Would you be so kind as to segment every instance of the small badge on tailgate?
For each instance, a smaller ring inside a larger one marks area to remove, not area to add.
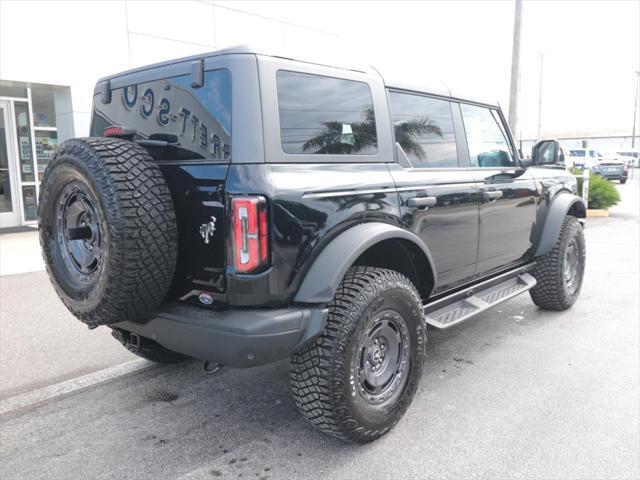
[[[211,220],[206,223],[201,225],[199,229],[199,233],[203,239],[205,244],[209,244],[210,240],[213,236],[215,231],[215,227],[216,219],[214,216],[210,216]]]

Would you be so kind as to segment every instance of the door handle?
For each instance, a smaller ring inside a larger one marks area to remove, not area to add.
[[[437,199],[436,197],[415,197],[407,199],[407,205],[410,207],[416,207],[420,208],[433,206],[436,205]]]
[[[503,191],[499,190],[495,191],[487,191],[483,192],[483,199],[486,203],[487,202],[491,201],[492,202],[503,197]]]

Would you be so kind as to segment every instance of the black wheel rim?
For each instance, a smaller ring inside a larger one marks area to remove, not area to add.
[[[568,292],[572,295],[575,293],[579,285],[580,279],[580,258],[578,245],[575,239],[572,239],[566,249],[563,261],[563,278]]]
[[[100,266],[103,254],[103,238],[97,200],[91,191],[83,183],[73,182],[65,186],[59,194],[56,205],[56,218],[57,224],[56,241],[59,252],[68,271],[80,282],[88,282],[94,277]]]
[[[402,392],[408,376],[410,356],[410,337],[406,322],[400,314],[393,310],[385,310],[377,314],[371,321],[361,338],[358,353],[358,392],[369,404],[382,406],[394,403]]]

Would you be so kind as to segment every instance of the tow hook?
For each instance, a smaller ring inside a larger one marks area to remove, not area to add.
[[[141,344],[141,340],[139,335],[135,333],[131,332],[130,335],[130,346],[136,349],[140,349]]]
[[[207,374],[213,374],[220,370],[223,366],[221,363],[214,362],[208,361],[210,360],[208,360],[203,361],[202,369],[203,367],[203,372]]]

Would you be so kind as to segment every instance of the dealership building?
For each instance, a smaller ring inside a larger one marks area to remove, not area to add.
[[[66,139],[89,135],[93,91],[96,80],[103,76],[146,64],[210,51],[236,44],[252,43],[271,50],[281,50],[284,45],[305,51],[319,45],[331,47],[337,43],[337,36],[325,31],[272,18],[265,9],[245,11],[239,3],[220,1],[171,1],[156,2],[121,0],[100,2],[58,1],[54,2],[0,1],[0,229],[36,224],[40,181],[55,148]]]
[[[89,136],[94,86],[98,78],[139,66],[206,52],[238,44],[253,44],[266,51],[285,51],[304,57],[330,51],[334,56],[358,47],[357,42],[350,42],[325,29],[320,20],[304,16],[305,25],[275,18],[299,18],[288,15],[287,1],[274,11],[268,2],[238,2],[219,0],[148,1],[137,0],[71,1],[0,0],[0,229],[36,224],[40,181],[56,147],[67,138]],[[566,148],[588,145],[597,150],[615,152],[632,144],[627,132],[618,132],[618,136],[591,138],[560,138]],[[208,125],[212,148],[225,152],[225,128],[211,120]],[[521,145],[524,152],[529,151],[533,141],[522,140]],[[131,101],[144,93],[131,90]]]

